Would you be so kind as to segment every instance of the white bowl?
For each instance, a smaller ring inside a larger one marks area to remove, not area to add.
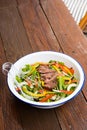
[[[85,75],[84,77],[84,72],[81,66],[76,60],[65,54],[51,51],[40,51],[42,52],[37,52],[30,54],[27,55],[19,59],[18,61],[13,64],[8,74],[8,75],[7,79],[9,88],[14,95],[19,99],[24,102],[30,104],[30,105],[38,108],[42,108],[45,109],[58,107],[62,105],[72,99],[77,95],[78,95],[80,91],[81,91],[84,85]],[[16,92],[14,82],[15,75],[18,74],[19,71],[21,67],[22,67],[26,64],[32,64],[36,62],[47,62],[51,60],[54,60],[63,62],[69,67],[73,67],[76,76],[79,81],[78,86],[72,94],[65,98],[55,102],[49,102],[49,103],[47,102],[43,103],[31,101],[23,97]]]

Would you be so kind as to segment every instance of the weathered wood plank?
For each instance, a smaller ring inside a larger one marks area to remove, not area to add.
[[[30,1],[35,3],[33,3],[34,5],[34,6],[39,4],[39,0],[33,0],[35,1],[31,0],[17,0],[18,5],[29,3]]]
[[[3,40],[4,46],[6,52],[7,60],[11,62],[14,62],[15,61],[24,55],[25,55],[32,52],[32,49],[30,45],[29,44],[29,39],[27,37],[25,29],[21,20],[21,16],[20,18],[18,11],[16,7],[11,7],[7,8],[4,8],[0,10],[0,27],[1,35]]]
[[[25,128],[27,130],[31,129],[34,130],[52,130],[50,129],[55,130],[53,129],[57,130],[55,129],[61,130],[60,126],[59,125],[58,121],[55,115],[54,109],[50,109],[46,110],[32,107],[28,107],[30,106],[27,104],[23,104],[22,102],[21,106],[18,106],[21,110],[22,108],[21,113],[21,119],[23,123],[22,125],[24,129]]]
[[[17,6],[17,4],[16,0],[0,0],[0,8],[12,6]]]
[[[6,81],[5,77],[2,73],[2,65],[5,61],[6,62],[5,50],[4,49],[1,38],[0,41],[0,130],[10,130],[8,129],[16,130],[20,130],[20,129],[22,130],[20,116],[19,117],[20,110],[15,106],[17,106],[17,102],[14,97],[13,97],[9,91]]]
[[[3,130],[4,130],[4,123],[3,116],[2,107],[0,105],[0,129]]]
[[[41,5],[51,25],[53,29],[56,36],[61,44],[61,46],[64,52],[65,53],[71,56],[80,62],[80,63],[84,69],[85,70],[85,74],[87,74],[87,48],[86,50],[87,45],[87,41],[86,37],[85,37],[80,29],[76,24],[74,21],[74,19],[70,16],[69,12],[66,8],[63,2],[60,1],[62,0],[53,0],[55,1],[51,0],[50,1],[48,0],[41,0]],[[87,98],[87,86],[86,88],[87,83],[86,81],[85,85],[86,84],[84,88],[83,87],[83,92],[85,96],[86,100]],[[85,58],[85,59],[83,58],[84,56]],[[73,36],[73,40],[72,38]]]
[[[78,130],[76,129],[82,130],[86,130],[87,128],[87,104],[82,94],[80,93],[76,98],[71,101],[60,107],[55,109],[56,111],[57,116],[60,123],[61,124],[61,128],[64,130],[67,128],[69,130]]]
[[[4,53],[2,45],[1,36],[0,38],[0,130],[4,130],[4,121],[3,112],[2,101],[3,87],[3,81],[2,68],[3,60],[5,63],[5,60],[3,54]]]
[[[0,48],[1,56],[0,54],[1,61],[0,66],[5,62],[7,61],[14,62],[18,59],[24,55],[25,55],[32,52],[32,49],[30,45],[29,46],[29,41],[26,34],[24,27],[21,21],[21,19],[17,10],[16,7],[8,7],[10,8],[6,8],[0,9],[0,18],[1,16],[0,23],[0,32],[2,37],[3,45],[4,48],[3,53],[1,50],[2,46],[0,42]],[[10,93],[7,85],[6,80],[5,81],[1,72],[0,76],[2,80],[0,80],[0,89],[2,86],[2,93],[1,91],[3,113],[3,119],[5,123],[4,124],[4,128],[8,130],[10,129],[15,130],[21,130],[23,129],[22,126],[19,107],[16,107],[19,105],[20,107],[20,102],[18,102],[14,96]],[[4,52],[6,53],[6,57],[5,57],[4,53]],[[4,60],[4,56],[5,58]],[[2,127],[3,129],[3,126]]]
[[[24,25],[26,29],[27,33],[29,39],[32,44],[31,44],[33,51],[37,51],[50,50],[60,51],[60,46],[59,48],[58,42],[46,18],[40,6],[36,6],[35,2],[34,0],[30,0],[27,4],[20,5],[19,7],[20,13],[23,19]]]

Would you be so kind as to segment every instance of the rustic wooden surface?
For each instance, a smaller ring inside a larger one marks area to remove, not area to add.
[[[85,81],[84,87],[78,96],[69,102],[60,107],[54,109],[46,110],[34,108],[25,103],[21,102],[15,97],[11,93],[8,88],[6,77],[2,73],[1,69],[3,63],[9,61],[13,63],[21,57],[27,54],[38,51],[46,50],[50,50],[64,53],[69,55],[76,59],[81,64],[84,69],[86,76],[87,74],[87,38],[83,34],[79,27],[77,26],[69,12],[61,0],[6,0],[0,0],[0,130],[79,130],[87,130],[87,81]]]

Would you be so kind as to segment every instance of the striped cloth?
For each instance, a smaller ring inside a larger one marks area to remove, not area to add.
[[[79,25],[82,20],[85,16],[87,12],[87,0],[62,0],[66,6],[69,10],[77,24]],[[87,22],[87,21],[86,20],[86,22]]]

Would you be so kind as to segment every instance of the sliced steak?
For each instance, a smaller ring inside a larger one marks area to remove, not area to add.
[[[55,71],[57,70],[54,70],[50,69],[48,65],[40,65],[38,68],[38,70],[41,76],[41,80],[45,81],[44,82],[44,87],[49,88],[47,89],[52,89],[56,87],[57,87],[57,80],[58,72]]]

